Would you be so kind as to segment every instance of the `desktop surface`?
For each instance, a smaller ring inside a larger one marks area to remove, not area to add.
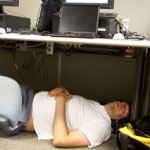
[[[23,41],[29,41],[46,42],[56,43],[73,44],[79,45],[82,44],[95,45],[116,46],[129,47],[146,48],[150,48],[150,41],[148,40],[118,40],[98,38],[91,39],[83,38],[74,38],[60,37],[56,37],[44,36],[32,34],[30,35],[22,35],[14,33],[10,33],[8,34],[1,34],[0,36],[0,40],[6,40]]]

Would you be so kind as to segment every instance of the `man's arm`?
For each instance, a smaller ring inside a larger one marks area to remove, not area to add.
[[[65,111],[65,104],[68,98],[68,96],[63,93],[59,93],[61,94],[55,96],[56,100],[56,107],[54,121],[54,135],[53,144],[58,147],[78,147],[91,145],[90,144],[88,140],[84,134],[78,129],[75,129],[71,131],[68,130],[66,122]]]

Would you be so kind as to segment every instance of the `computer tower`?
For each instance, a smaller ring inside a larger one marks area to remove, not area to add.
[[[18,31],[20,29],[30,29],[30,19],[28,18],[23,17],[15,16],[4,14],[0,14],[0,28],[4,28],[5,29],[7,33],[15,31]]]
[[[56,12],[58,13],[53,14],[52,23],[52,33],[58,33],[59,26],[60,20],[60,12]]]
[[[37,27],[37,31],[40,32],[47,31],[52,32],[52,24],[53,14],[57,12],[58,10],[58,3],[57,5],[58,1],[56,0],[42,0],[40,15],[38,20]]]

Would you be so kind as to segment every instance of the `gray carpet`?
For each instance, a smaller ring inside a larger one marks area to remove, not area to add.
[[[112,137],[106,142],[102,144],[103,145],[91,149],[86,147],[80,148],[56,148],[53,146],[51,141],[44,141],[38,140],[36,134],[34,133],[26,133],[28,132],[21,133],[18,135],[17,135],[10,137],[6,135],[1,131],[0,132],[0,150],[61,150],[65,149],[70,150],[118,150],[114,137]]]

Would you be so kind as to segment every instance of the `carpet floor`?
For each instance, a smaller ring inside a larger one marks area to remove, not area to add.
[[[91,150],[90,148],[86,147],[78,148],[56,148],[53,146],[51,141],[44,141],[38,140],[36,135],[35,133],[31,133],[23,132],[18,135],[12,136],[10,137],[6,135],[1,131],[0,132],[0,150],[65,150],[63,149],[72,150]],[[91,149],[93,150],[118,150],[114,137],[112,137],[106,142],[105,142],[100,146]]]

